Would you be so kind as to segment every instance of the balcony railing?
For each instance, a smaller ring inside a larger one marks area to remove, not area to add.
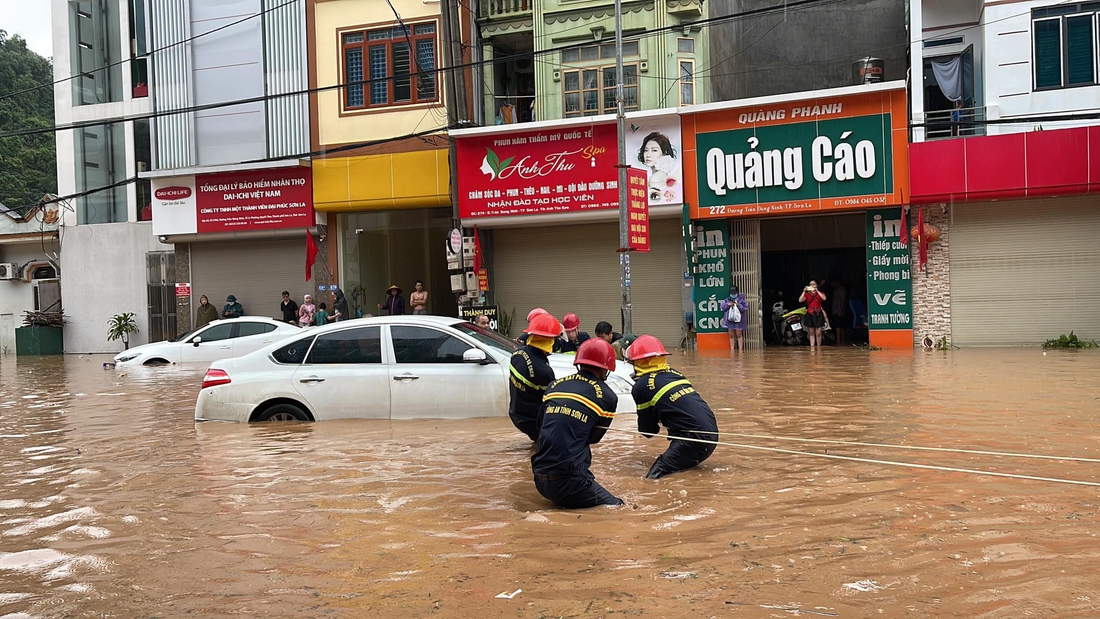
[[[985,135],[985,125],[981,123],[985,118],[985,107],[975,107],[973,108],[961,108],[946,110],[926,111],[925,116],[925,132],[927,140],[948,139],[953,138],[979,136]]]
[[[483,0],[481,4],[481,18],[499,18],[518,17],[530,14],[535,0]]]

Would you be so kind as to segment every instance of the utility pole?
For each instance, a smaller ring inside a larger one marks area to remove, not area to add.
[[[464,81],[462,71],[454,68],[458,62],[455,58],[461,59],[461,27],[458,18],[456,0],[441,0],[442,53],[445,71],[436,75],[444,80],[444,94],[447,113],[448,134],[449,195],[452,206],[453,227],[461,230],[461,221],[458,200],[458,175],[456,141],[451,132],[467,119]],[[464,286],[468,280],[466,276],[466,261],[464,255],[464,246],[459,251],[459,260]]]
[[[615,18],[616,69],[617,81],[616,91],[618,158],[617,162],[619,199],[619,229],[621,276],[622,311],[623,334],[633,333],[632,318],[630,255],[630,237],[628,213],[628,190],[626,156],[625,114],[622,37],[622,13],[621,0],[614,0]]]

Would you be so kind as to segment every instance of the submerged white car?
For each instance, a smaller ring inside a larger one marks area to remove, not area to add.
[[[185,363],[204,363],[249,354],[281,340],[304,331],[300,327],[265,317],[243,317],[214,321],[175,339],[133,347],[115,356],[114,360],[117,365],[147,365]]]
[[[438,418],[456,419],[507,415],[509,396],[509,363],[517,344],[495,333],[455,318],[424,316],[396,316],[350,320],[308,330],[301,335],[243,357],[213,363],[204,378],[195,408],[195,419],[242,422],[299,420],[310,421],[343,418],[392,419]],[[621,364],[607,381],[619,398],[618,412],[636,412],[630,393],[633,386],[628,367]],[[574,373],[573,356],[551,355],[550,362],[558,378]]]

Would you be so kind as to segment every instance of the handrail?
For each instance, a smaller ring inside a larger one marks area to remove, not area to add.
[[[985,126],[980,122],[985,120],[985,107],[971,107],[940,110],[926,111],[924,124],[926,139],[930,140],[977,136],[985,135]]]

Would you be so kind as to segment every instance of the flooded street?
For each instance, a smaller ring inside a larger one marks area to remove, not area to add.
[[[1100,354],[1007,350],[896,353],[806,349],[674,361],[715,410],[725,443],[700,469],[652,482],[642,478],[667,442],[615,431],[593,450],[595,477],[629,506],[568,512],[550,508],[531,483],[529,444],[504,417],[466,422],[331,422],[269,426],[193,423],[192,414],[203,368],[104,371],[101,358],[4,359],[0,371],[0,617],[674,617],[1100,617],[1100,487],[749,450],[745,445],[869,459],[1100,483],[1100,463],[759,438],[788,437],[1100,459]],[[634,416],[621,416],[612,428],[635,429]]]

